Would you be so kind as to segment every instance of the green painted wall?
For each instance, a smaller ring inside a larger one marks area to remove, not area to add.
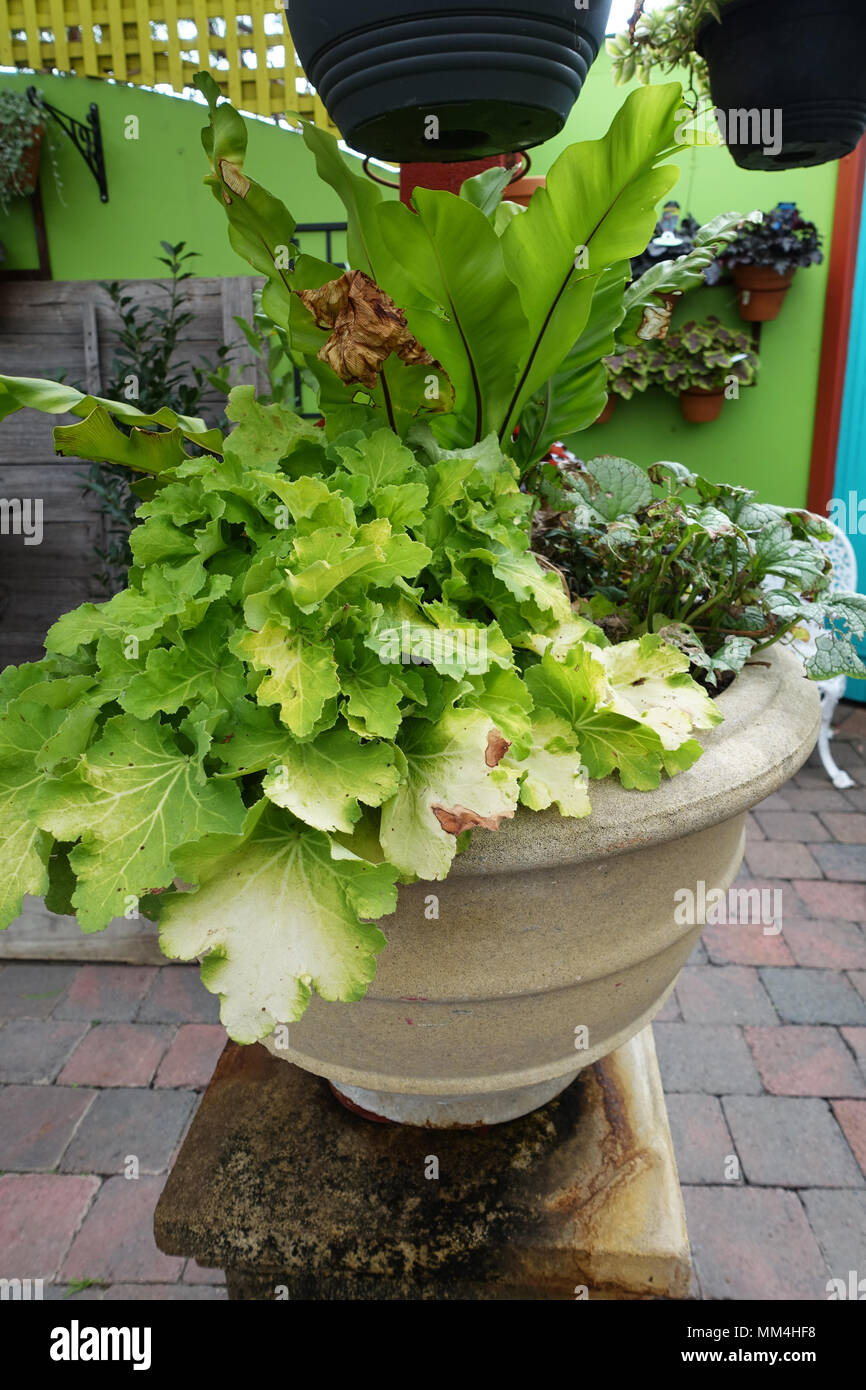
[[[42,155],[41,182],[53,276],[57,280],[160,277],[165,271],[157,262],[160,240],[181,241],[200,253],[195,272],[201,276],[240,275],[249,269],[228,244],[226,221],[203,180],[209,170],[199,134],[206,121],[206,108],[194,101],[83,78],[54,78],[0,75],[0,84],[21,90],[34,83],[52,105],[83,120],[92,101],[99,105],[108,180],[109,202],[102,205],[94,178],[68,138],[60,134],[57,144],[62,193],[58,193],[47,156]],[[343,206],[329,187],[316,180],[313,160],[299,136],[268,121],[251,118],[248,169],[285,201],[299,222],[345,221]],[[7,219],[0,215],[0,239],[7,247],[6,269],[38,266],[29,204],[19,199]],[[138,140],[125,139],[126,116],[138,117]],[[311,244],[305,248],[319,254],[318,246]]]
[[[181,241],[202,254],[195,267],[200,275],[239,275],[245,267],[228,246],[225,223],[202,180],[207,168],[199,140],[204,108],[191,101],[85,79],[40,77],[35,81],[50,102],[82,118],[93,99],[100,105],[111,201],[102,206],[92,177],[66,138],[58,146],[65,207],[54,186],[48,160],[43,159],[42,186],[54,278],[60,279],[146,278],[162,273],[155,258],[159,240]],[[593,427],[580,438],[580,453],[615,452],[646,465],[659,458],[675,458],[708,475],[756,486],[764,499],[799,506],[806,498],[827,273],[827,262],[798,274],[779,320],[762,329],[760,384],[726,405],[720,421],[699,427],[682,421],[677,401],[658,392],[619,405],[609,425]],[[838,166],[773,173],[740,171],[723,148],[686,149],[678,159],[683,175],[672,196],[703,222],[728,209],[768,208],[780,200],[795,200],[830,240]],[[250,120],[249,170],[283,198],[299,222],[343,220],[342,207],[329,188],[316,182],[312,160],[300,138],[265,121]],[[533,173],[544,174],[561,149],[575,139],[597,138],[606,130],[626,91],[612,85],[607,55],[600,56],[562,135],[532,153]],[[0,238],[8,249],[7,266],[21,268],[37,264],[27,205],[19,204],[7,219],[0,217]],[[739,321],[732,289],[698,290],[679,305],[677,320],[714,313],[735,325]],[[35,80],[31,75],[0,76],[0,83],[22,89]],[[125,139],[125,117],[139,117],[139,140]]]
[[[755,487],[764,501],[803,506],[806,500],[820,357],[829,250],[833,222],[838,164],[780,172],[754,172],[739,169],[726,149],[706,147],[687,149],[678,158],[683,174],[670,195],[703,223],[724,210],[767,210],[780,201],[795,201],[824,234],[825,262],[797,273],[779,319],[761,328],[761,372],[757,387],[743,390],[738,401],[726,402],[719,421],[697,426],[682,420],[677,399],[656,390],[617,405],[609,424],[593,427],[570,442],[584,458],[610,452],[647,465],[659,459],[675,459],[713,479]],[[586,86],[561,136],[532,153],[532,173],[544,174],[559,151],[572,140],[597,138],[604,132],[628,89],[613,86],[606,54],[592,67]],[[715,314],[732,325],[741,326],[733,287],[694,290],[677,307],[674,323]]]

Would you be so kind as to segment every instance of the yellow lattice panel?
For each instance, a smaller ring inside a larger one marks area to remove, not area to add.
[[[321,102],[305,82],[282,13],[264,0],[238,0],[237,8],[221,0],[57,0],[0,0],[0,65],[25,70],[68,73],[127,82],[146,87],[167,86],[180,93],[191,86],[194,73],[207,68],[225,94],[239,109],[268,117],[294,110],[337,133]]]

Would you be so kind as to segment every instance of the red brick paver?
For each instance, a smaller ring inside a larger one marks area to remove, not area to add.
[[[833,1108],[836,1118],[844,1133],[865,1175],[866,1173],[866,1101],[841,1100],[834,1102]]]
[[[188,1024],[179,1029],[170,1049],[160,1065],[155,1082],[156,1087],[184,1087],[192,1089],[202,1089],[206,1087],[227,1041],[227,1034],[222,1025],[198,1024]]]
[[[58,1078],[61,1085],[85,1085],[97,1087],[147,1087],[171,1041],[173,1030],[169,1025],[113,1024],[95,1026],[76,1049]]]
[[[64,1260],[60,1273],[61,1279],[100,1278],[112,1283],[120,1282],[172,1283],[179,1279],[184,1263],[183,1258],[164,1255],[156,1246],[152,1231],[153,1212],[162,1186],[162,1179],[151,1177],[129,1180],[123,1177],[112,1177],[106,1181]]]
[[[799,879],[820,879],[823,871],[806,845],[794,842],[765,840],[747,846],[746,863],[752,875],[774,878],[793,878],[796,874]]]
[[[10,1174],[0,1177],[0,1278],[42,1278],[47,1280],[54,1276],[100,1185],[97,1177],[38,1173]]]
[[[823,881],[816,882],[798,878],[793,881],[794,889],[812,916],[825,918],[833,917],[861,923],[866,922],[866,884]]]
[[[855,922],[820,919],[785,920],[783,927],[783,938],[798,965],[839,970],[866,969],[866,932]]]
[[[67,1019],[85,1019],[91,1022],[132,1021],[157,972],[159,967],[95,964],[84,966],[80,969],[65,998],[57,1007],[55,1016]]]
[[[725,1187],[687,1187],[684,1192],[689,1236],[704,1298],[716,1300],[809,1300],[825,1296],[826,1269],[818,1244],[797,1196],[789,1191],[730,1185]]]
[[[823,813],[821,818],[833,839],[841,844],[866,845],[866,814],[854,812],[828,812]]]
[[[42,1086],[22,1086],[12,1085],[0,1089],[0,1170],[17,1171],[49,1171],[55,1168],[96,1095],[90,1090]]]
[[[834,1027],[793,1025],[772,1027],[747,1027],[744,1031],[765,1087],[772,1094],[794,1096],[817,1096],[866,1097],[866,1081],[847,1047]]]
[[[705,927],[702,936],[710,961],[715,965],[766,965],[793,966],[795,961],[783,933],[765,933],[760,923],[709,925]]]

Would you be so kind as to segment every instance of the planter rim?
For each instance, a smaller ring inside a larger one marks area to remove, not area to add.
[[[468,849],[454,860],[449,877],[500,874],[595,859],[681,838],[741,814],[783,784],[804,763],[816,741],[821,715],[819,688],[804,675],[801,659],[791,650],[777,645],[754,659],[768,664],[747,666],[716,702],[725,719],[717,728],[694,735],[705,751],[690,769],[662,782],[655,791],[625,790],[614,775],[588,784],[592,813],[579,821],[561,816],[555,807],[539,812],[520,806],[512,820],[503,822],[497,833],[476,831]]]
[[[769,292],[778,291],[790,286],[796,272],[800,267],[791,267],[788,271],[780,272],[771,266],[758,265],[746,262],[736,262],[731,265],[731,273],[735,280],[751,280],[765,279],[769,282],[766,287]],[[756,283],[755,288],[759,288]]]

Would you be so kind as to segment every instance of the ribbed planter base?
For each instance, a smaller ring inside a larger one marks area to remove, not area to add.
[[[577,1068],[573,1073],[534,1085],[496,1092],[446,1096],[423,1095],[371,1090],[332,1083],[333,1091],[353,1109],[376,1119],[429,1128],[474,1128],[502,1123],[521,1117],[551,1101],[575,1079],[578,1073]]]
[[[538,145],[561,131],[603,40],[611,0],[589,0],[589,7],[576,7],[572,0],[538,0],[530,9],[523,0],[478,0],[464,7],[451,0],[369,0],[361,9],[343,0],[325,0],[290,12],[292,34],[305,71],[350,147],[391,162],[443,161],[479,158]]]
[[[726,138],[732,157],[740,167],[755,170],[774,170],[820,165],[850,154],[866,129],[866,7],[861,0],[732,0],[723,7],[722,22],[709,21],[699,33],[696,48],[707,59],[713,103],[737,129],[733,137],[729,129]]]

